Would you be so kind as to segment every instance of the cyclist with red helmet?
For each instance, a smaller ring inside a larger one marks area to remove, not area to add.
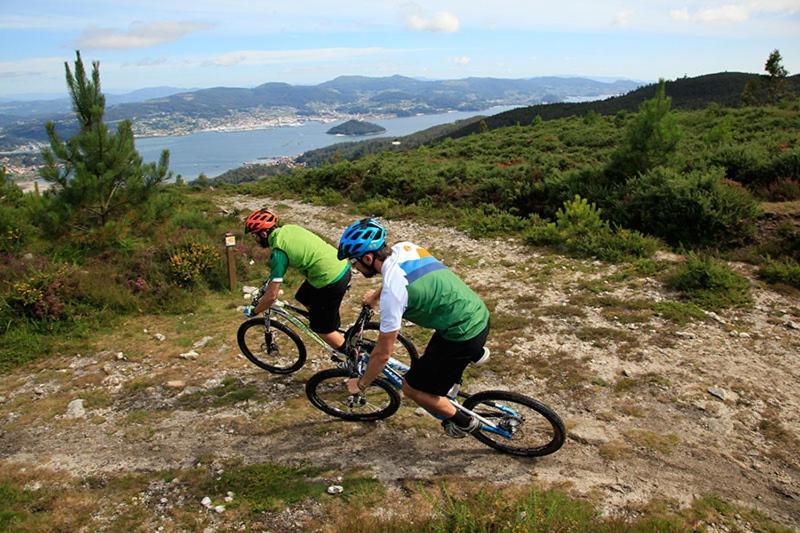
[[[340,327],[339,308],[350,281],[351,274],[347,262],[338,258],[336,249],[317,235],[299,225],[287,224],[278,226],[278,216],[269,209],[260,209],[255,211],[245,221],[245,232],[253,235],[261,247],[270,249],[270,276],[266,282],[263,294],[256,306],[244,309],[247,316],[255,316],[267,310],[277,298],[285,273],[290,266],[295,268],[304,276],[305,280],[295,295],[295,299],[308,308],[310,313],[310,328],[332,347],[341,350],[344,345],[343,335],[336,330]]]
[[[442,420],[443,429],[451,437],[460,438],[476,430],[480,425],[477,419],[453,407],[445,395],[459,381],[467,365],[489,355],[484,349],[489,329],[489,312],[483,301],[463,281],[425,249],[410,242],[401,242],[390,247],[385,243],[386,229],[374,219],[363,219],[349,226],[339,241],[338,258],[349,260],[352,266],[366,277],[382,275],[382,286],[364,296],[364,303],[375,307],[379,302],[381,316],[379,337],[363,375],[349,380],[346,385],[351,394],[363,392],[380,373],[390,357],[404,319],[435,331],[422,357],[412,363],[404,378],[403,393],[418,404]]]

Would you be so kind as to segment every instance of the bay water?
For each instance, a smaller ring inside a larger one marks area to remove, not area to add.
[[[385,127],[386,133],[365,137],[334,136],[324,133],[338,123],[307,122],[299,126],[282,126],[255,130],[220,132],[201,132],[188,135],[136,138],[136,147],[146,163],[157,161],[163,148],[170,151],[170,169],[175,176],[180,175],[189,182],[202,173],[209,177],[215,177],[230,169],[265,159],[283,156],[296,156],[306,151],[339,143],[378,138],[403,136],[435,126],[479,115],[488,116],[512,109],[517,106],[497,106],[482,111],[466,112],[455,112],[384,119],[368,119],[367,121]]]

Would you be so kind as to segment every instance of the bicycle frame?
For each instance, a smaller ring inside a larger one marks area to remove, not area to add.
[[[407,365],[391,357],[382,371],[383,375],[396,389],[401,390],[404,382],[403,376],[410,369]],[[491,421],[472,411],[464,407],[453,398],[448,396],[448,401],[457,409],[465,412],[476,418],[482,423],[481,428],[483,430],[491,432],[510,439],[513,435],[511,432],[499,427]],[[357,364],[357,370],[360,376],[363,374],[369,359],[369,354],[364,353],[361,357]],[[502,411],[512,416],[520,416],[517,412],[505,406],[498,404],[492,405]],[[461,395],[468,397],[466,393],[457,393]]]
[[[308,314],[307,312],[284,301],[276,300],[273,304],[264,314],[264,321],[267,335],[270,333],[270,319],[275,318],[280,318],[297,328],[304,333],[324,349],[333,360],[339,362],[344,361],[344,354],[333,348],[315,332],[311,330],[308,324],[290,311],[293,311],[299,315],[307,318]],[[360,340],[363,334],[365,324],[369,321],[374,312],[368,307],[364,307],[352,327],[358,327],[358,333],[355,337]],[[345,347],[345,351],[349,351],[351,347],[352,339],[345,339],[349,344]],[[340,328],[337,331],[343,334],[347,331]]]
[[[289,323],[303,332],[327,352],[333,358],[340,353],[329,345],[302,320],[290,312],[290,309],[303,316],[304,311],[283,301],[276,300],[270,308],[263,315],[267,335],[270,331],[270,319],[276,316]]]

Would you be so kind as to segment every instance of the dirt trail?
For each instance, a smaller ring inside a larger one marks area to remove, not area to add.
[[[367,469],[386,483],[456,474],[499,483],[567,484],[576,493],[592,496],[609,513],[623,512],[631,505],[666,497],[687,505],[694,497],[712,492],[730,501],[753,506],[782,523],[800,527],[800,302],[759,285],[744,264],[735,267],[751,276],[755,308],[730,311],[680,325],[641,311],[633,302],[675,299],[653,278],[627,275],[623,268],[598,262],[569,259],[529,248],[512,239],[474,240],[455,230],[407,221],[390,222],[391,240],[412,240],[432,250],[493,304],[495,325],[490,339],[494,359],[487,367],[469,373],[468,389],[508,388],[540,399],[562,414],[571,436],[560,453],[534,461],[501,455],[471,439],[457,441],[446,438],[432,419],[416,416],[408,401],[394,418],[374,424],[352,424],[333,420],[307,406],[302,383],[312,372],[330,365],[313,349],[306,367],[295,376],[271,376],[252,366],[238,354],[234,336],[240,317],[232,308],[225,311],[226,321],[203,331],[183,331],[194,340],[212,336],[197,359],[177,357],[191,348],[166,341],[143,346],[144,356],[127,355],[121,346],[138,345],[164,324],[154,322],[148,333],[117,337],[119,346],[98,347],[98,353],[56,359],[7,375],[0,386],[0,459],[10,464],[34,464],[85,476],[99,473],[186,467],[202,457],[241,458],[246,462],[297,462]],[[283,200],[277,203],[286,220],[303,224],[333,241],[354,217],[344,211]],[[202,395],[221,386],[224,375],[256,390],[252,400],[216,406]],[[222,209],[251,209],[275,202],[248,197],[220,198]],[[358,296],[375,283],[354,275],[354,287],[345,305],[355,309]],[[69,401],[88,397],[86,416],[69,419],[64,416]],[[408,328],[420,348],[424,347],[425,333]],[[40,418],[26,407],[35,402]],[[135,418],[147,417],[147,431]],[[41,419],[47,408],[58,414]],[[91,396],[106,398],[92,404]]]

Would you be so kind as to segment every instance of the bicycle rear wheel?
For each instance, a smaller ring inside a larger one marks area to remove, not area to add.
[[[355,375],[349,371],[341,368],[333,368],[318,373],[312,376],[306,384],[306,394],[313,405],[329,415],[351,421],[373,421],[389,417],[396,412],[400,404],[400,399],[399,395],[388,381],[381,378],[374,380],[362,395],[354,397],[347,390],[344,382]]]
[[[253,318],[241,324],[237,333],[237,342],[242,352],[252,363],[269,372],[279,374],[288,374],[296,371],[304,365],[307,356],[304,344],[298,335],[285,325],[274,320],[270,320],[270,327],[268,332],[263,318]]]
[[[408,366],[419,357],[417,350],[413,342],[401,333],[398,335],[399,347],[397,345],[392,353],[392,357]],[[380,324],[377,322],[369,322],[365,324],[360,347],[370,354],[377,342]],[[345,334],[345,339],[349,342],[351,337],[357,333],[352,326]]]
[[[552,409],[536,400],[514,392],[490,390],[472,395],[462,403],[464,407],[491,421],[510,436],[504,436],[489,430],[484,424],[472,435],[483,443],[502,452],[522,456],[542,456],[554,453],[563,446],[566,436],[566,430],[561,419]]]

